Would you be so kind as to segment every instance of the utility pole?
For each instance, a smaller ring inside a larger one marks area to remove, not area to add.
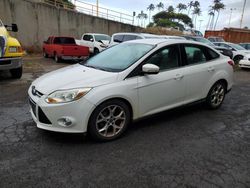
[[[243,8],[240,22],[240,28],[242,28],[242,26],[244,14],[246,4],[246,0],[244,0]]]
[[[229,25],[228,26],[230,29],[231,20],[232,14],[234,9],[235,11],[236,9],[237,8],[232,8],[231,7],[230,12]]]
[[[99,16],[99,0],[96,0],[96,5],[97,17]]]

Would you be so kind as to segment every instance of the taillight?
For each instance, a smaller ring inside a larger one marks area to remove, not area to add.
[[[228,62],[229,66],[230,64],[233,68],[234,64],[233,60],[229,60]]]

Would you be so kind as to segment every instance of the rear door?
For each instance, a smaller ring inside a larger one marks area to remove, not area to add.
[[[177,106],[181,105],[185,99],[186,91],[185,73],[183,72],[183,68],[180,68],[181,62],[179,47],[179,45],[170,45],[159,50],[149,57],[143,64],[153,64],[159,66],[160,70],[159,74],[153,75],[146,75],[138,77],[138,85],[139,107],[140,115],[143,116],[148,115],[168,109]]]
[[[185,78],[187,82],[186,101],[187,103],[196,101],[201,99],[204,98],[204,91],[205,91],[210,79],[212,78],[216,71],[216,62],[215,64],[216,59],[219,59],[219,54],[211,49],[204,46],[193,44],[183,44],[182,47],[183,56],[185,64],[184,66],[186,75],[185,74]]]

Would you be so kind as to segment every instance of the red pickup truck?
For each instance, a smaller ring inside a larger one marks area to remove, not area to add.
[[[82,59],[89,56],[89,47],[81,46],[80,46],[75,43],[75,39],[72,37],[60,37],[50,36],[47,41],[44,41],[43,48],[43,54],[45,58],[50,57],[54,57],[55,61],[58,62],[62,59],[68,60],[77,59]]]

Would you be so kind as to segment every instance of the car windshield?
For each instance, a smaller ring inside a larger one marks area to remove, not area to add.
[[[133,64],[152,49],[154,47],[153,45],[137,43],[124,43],[120,44],[110,48],[91,58],[84,63],[81,63],[82,65],[93,68],[111,72],[119,72],[124,70]]]
[[[196,37],[198,38],[194,38],[195,41],[207,44],[208,45],[214,47],[215,45],[211,42],[208,40],[204,38],[199,37],[201,38]]]
[[[107,35],[94,35],[95,41],[108,40],[109,42],[110,38],[108,35]]]
[[[246,49],[241,46],[237,44],[230,43],[231,44],[229,45],[237,50],[244,50]]]

